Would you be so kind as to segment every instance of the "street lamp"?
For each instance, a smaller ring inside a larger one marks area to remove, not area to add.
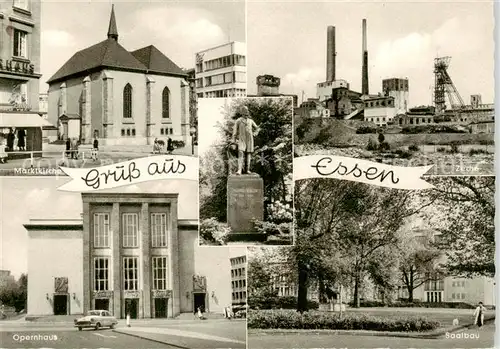
[[[196,133],[196,128],[195,126],[191,126],[190,131],[191,138],[192,150],[192,155],[194,155],[194,136]]]

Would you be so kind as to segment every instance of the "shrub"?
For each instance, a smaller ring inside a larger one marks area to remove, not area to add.
[[[451,148],[450,152],[456,154],[454,153],[459,153],[459,147],[458,145],[454,143],[455,144],[451,144]]]
[[[489,152],[483,149],[470,149],[469,154],[471,156],[479,154],[489,154]]]
[[[331,134],[328,128],[322,128],[318,134],[312,141],[312,143],[318,144],[322,144],[326,143],[330,140]]]
[[[249,297],[248,304],[251,309],[263,309],[267,310],[272,309],[297,309],[297,298],[293,296],[272,296],[263,296],[255,296]],[[319,303],[315,301],[308,301],[307,307],[310,309],[315,310],[319,308]]]
[[[424,302],[417,300],[412,301],[414,302],[409,302],[405,299],[400,299],[397,301],[389,303],[385,303],[377,301],[364,301],[360,302],[360,307],[394,307],[399,308],[403,307],[420,308],[445,308],[466,309],[475,309],[475,306],[467,303],[459,302],[443,302],[439,303],[435,302]],[[348,304],[353,307],[354,303],[352,302]]]
[[[366,150],[371,151],[379,150],[378,149],[378,145],[376,141],[371,138],[370,138],[366,147]]]
[[[412,152],[418,151],[421,149],[417,146],[419,145],[412,144],[414,145],[410,145],[408,149],[410,150],[408,151],[414,151]]]
[[[383,133],[379,133],[378,135],[378,139],[379,143],[382,143],[380,144],[384,143],[385,139],[385,137]]]
[[[403,159],[407,159],[411,158],[412,154],[409,152],[401,149],[397,149],[395,152],[399,157]]]
[[[268,221],[279,224],[285,222],[292,222],[293,218],[293,206],[289,203],[284,204],[279,201],[275,201],[267,206],[268,216]]]
[[[371,330],[375,331],[408,332],[420,332],[434,330],[440,326],[439,321],[432,321],[422,317],[413,317],[407,316],[395,317],[371,316],[359,313],[344,313],[342,317],[337,313],[311,311],[301,314],[295,311],[289,310],[250,310],[248,313],[247,328],[274,329],[325,329],[348,330]]]
[[[382,151],[386,151],[390,150],[390,146],[388,142],[383,141],[383,142],[380,143],[379,148]]]
[[[362,126],[358,128],[357,127],[356,132],[358,134],[372,134],[377,133],[377,128],[366,126]]]
[[[181,140],[174,140],[173,139],[172,144],[174,147],[175,148],[181,148],[185,147],[185,142]]]
[[[218,222],[215,218],[211,218],[202,220],[200,224],[200,237],[203,242],[209,244],[221,245],[225,245],[227,241],[229,235],[231,231],[230,227],[225,223]]]
[[[438,147],[437,150],[437,152],[446,152],[447,148],[446,150],[446,147]]]

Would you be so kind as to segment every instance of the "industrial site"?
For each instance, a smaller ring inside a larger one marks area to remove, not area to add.
[[[483,103],[480,92],[466,97],[461,95],[453,81],[453,77],[449,72],[449,67],[453,62],[453,56],[429,57],[429,69],[433,69],[434,81],[428,81],[432,85],[432,105],[413,105],[411,101],[411,82],[407,77],[389,76],[380,81],[380,90],[369,91],[369,58],[367,28],[367,19],[361,19],[362,31],[361,44],[362,65],[360,69],[361,91],[351,90],[349,81],[339,78],[342,72],[337,73],[336,26],[326,27],[326,79],[316,84],[316,96],[297,103],[298,97],[294,96],[296,104],[294,111],[295,147],[295,156],[327,154],[369,159],[373,161],[402,166],[414,166],[435,165],[428,174],[441,175],[467,174],[472,175],[488,175],[493,173],[494,133],[494,103]],[[279,93],[280,79],[271,75],[257,76],[258,96],[284,95]]]

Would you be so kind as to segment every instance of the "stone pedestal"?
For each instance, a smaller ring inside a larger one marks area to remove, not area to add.
[[[263,180],[257,175],[253,174],[251,175],[230,175],[227,184],[227,221],[233,232],[234,233],[254,233],[255,231],[252,221],[254,219],[262,221],[264,212],[264,187]]]

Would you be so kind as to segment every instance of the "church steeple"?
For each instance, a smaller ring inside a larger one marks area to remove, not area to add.
[[[113,40],[118,41],[118,33],[117,29],[115,16],[114,9],[114,5],[112,5],[112,7],[110,19],[108,32],[107,37],[110,38],[115,39]]]

